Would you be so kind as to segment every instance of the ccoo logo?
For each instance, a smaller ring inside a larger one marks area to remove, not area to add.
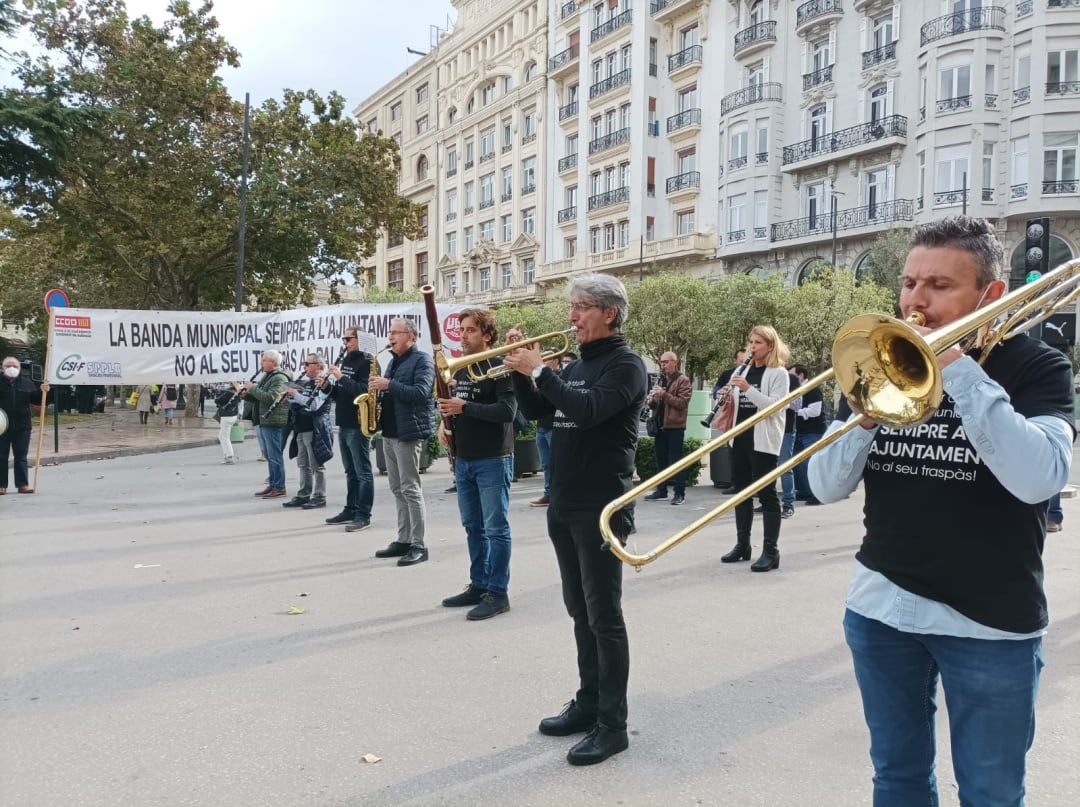
[[[72,378],[86,366],[80,354],[73,354],[60,361],[57,367],[57,379],[64,381],[68,380]]]

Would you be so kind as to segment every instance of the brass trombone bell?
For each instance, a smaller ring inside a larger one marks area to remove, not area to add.
[[[476,353],[448,358],[443,355],[436,356],[436,366],[444,381],[448,384],[461,369],[465,368],[472,381],[493,380],[510,376],[513,371],[504,365],[490,366],[490,360],[531,344],[548,341],[561,340],[561,346],[541,353],[542,360],[546,361],[560,357],[570,350],[570,340],[576,332],[576,328],[570,328],[563,331],[556,331]],[[480,366],[485,363],[489,364],[487,368],[482,370]]]

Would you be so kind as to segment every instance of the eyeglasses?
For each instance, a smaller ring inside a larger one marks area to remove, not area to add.
[[[400,335],[412,333],[407,330],[391,330],[387,332],[390,335]]]
[[[312,365],[317,365],[320,363],[316,361],[305,361],[304,364],[309,366]]]
[[[597,304],[589,302],[571,302],[569,306],[571,311],[581,313],[594,308],[598,308],[602,307]]]
[[[356,339],[356,336],[346,336],[342,338],[343,343],[347,343],[352,340]]]

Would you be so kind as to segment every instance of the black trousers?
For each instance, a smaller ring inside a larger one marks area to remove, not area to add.
[[[661,428],[654,439],[655,454],[658,471],[665,469],[682,458],[685,429],[665,429]],[[675,495],[681,496],[685,494],[685,486],[686,472],[682,471],[671,480]],[[667,484],[659,485],[657,489],[666,495]]]
[[[14,453],[14,482],[16,487],[29,485],[27,457],[30,443],[31,429],[17,429],[13,430],[9,428],[0,437],[0,487],[7,488],[9,476],[9,454]]]
[[[609,729],[619,731],[626,728],[627,706],[626,694],[629,670],[629,648],[626,628],[621,608],[622,562],[606,548],[599,527],[599,511],[564,511],[550,505],[547,511],[549,535],[554,547],[561,575],[564,603],[573,622],[580,686],[575,697],[578,706],[587,713],[596,713],[599,723]]]
[[[778,456],[754,450],[753,429],[735,438],[732,450],[733,482],[735,489],[741,490],[777,467]],[[757,495],[763,509],[764,533],[765,539],[774,541],[779,538],[780,520],[780,504],[775,483],[760,490]],[[749,537],[753,522],[753,497],[746,500],[735,508],[737,535]]]

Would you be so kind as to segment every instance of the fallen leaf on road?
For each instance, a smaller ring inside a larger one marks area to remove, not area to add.
[[[306,609],[294,606],[290,606],[287,612],[288,615],[300,615],[306,613]]]
[[[369,753],[362,756],[362,761],[368,763],[376,763],[381,762],[382,758],[374,754]]]
[[[305,592],[300,592],[302,593],[299,593],[295,596],[301,597],[305,597],[309,596],[309,594]]]

